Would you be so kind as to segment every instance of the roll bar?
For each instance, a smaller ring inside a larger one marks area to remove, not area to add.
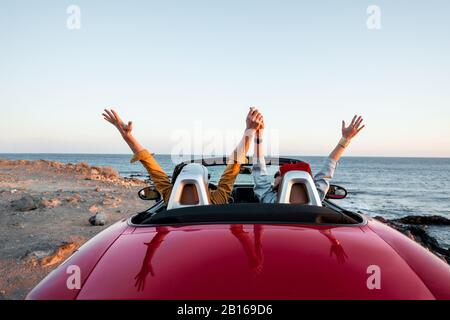
[[[183,165],[191,163],[199,163],[207,167],[226,165],[229,157],[223,156],[224,157],[202,158],[194,159],[183,162],[178,165]],[[277,165],[292,164],[302,162],[301,160],[289,158],[269,157],[265,157],[266,165]],[[253,162],[253,157],[246,156],[246,163],[241,166],[252,166]]]

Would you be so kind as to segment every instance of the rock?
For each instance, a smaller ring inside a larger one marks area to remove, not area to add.
[[[395,219],[392,221],[400,222],[405,224],[416,225],[450,225],[450,219],[445,218],[445,217],[434,215],[430,216],[409,216],[403,217],[399,219]]]
[[[52,250],[37,250],[35,251],[29,251],[21,258],[24,260],[28,263],[34,266],[40,265],[41,264],[40,261],[44,258],[50,256],[52,252]]]
[[[72,242],[67,242],[69,243],[64,243],[57,248],[52,254],[46,257],[41,260],[41,265],[44,266],[48,266],[53,265],[60,262],[67,256],[73,252],[78,248],[78,245]]]
[[[435,238],[427,234],[427,225],[446,225],[448,219],[440,216],[408,216],[403,218],[388,220],[382,217],[378,216],[374,218],[405,234],[409,238],[417,242],[432,252],[445,261],[450,264],[450,249],[446,249],[441,247]]]
[[[10,224],[14,227],[22,229],[25,227],[23,223],[17,222]]]
[[[68,203],[72,204],[76,204],[82,200],[82,197],[78,194],[76,193],[72,195],[73,196],[68,197],[65,199]]]
[[[38,250],[26,253],[23,259],[34,266],[39,265],[46,267],[59,263],[80,246],[73,242],[65,242],[53,250]]]
[[[62,168],[60,167],[64,166],[64,164],[60,162],[52,161],[50,161],[49,165],[54,168]]]
[[[90,224],[96,226],[102,226],[106,224],[106,218],[105,214],[101,213],[98,213],[93,216],[92,215],[89,219]]]
[[[122,201],[122,199],[118,197],[110,196],[108,196],[104,198],[102,202],[102,205],[111,207],[112,208],[116,208]]]
[[[94,214],[98,213],[99,209],[97,205],[95,204],[91,206],[90,206],[88,210],[92,213]]]
[[[66,201],[71,204],[76,204],[78,203],[78,199],[75,197],[70,197],[66,198]]]
[[[101,174],[101,168],[97,167],[91,167],[91,172],[90,172],[93,176]]]
[[[33,210],[37,209],[37,205],[38,201],[32,196],[28,194],[26,194],[21,198],[12,202],[12,205],[14,209],[24,212]]]
[[[85,162],[81,162],[76,165],[82,168],[90,168],[89,164]]]
[[[53,208],[60,205],[61,203],[61,201],[57,198],[55,198],[50,200],[46,199],[42,199],[40,203],[40,206],[46,208]]]
[[[110,167],[102,167],[102,171],[101,174],[105,177],[110,179],[117,178],[118,176],[118,172],[114,169]]]
[[[94,190],[97,192],[101,192],[102,190],[102,189],[98,187]]]
[[[99,180],[103,181],[107,180],[111,180],[113,181],[119,179],[119,177],[118,172],[114,169],[110,167],[91,167],[89,170],[89,178],[93,180]]]
[[[388,222],[388,220],[383,217],[380,216],[376,216],[373,218],[383,223],[387,224]]]
[[[12,162],[15,164],[18,165],[27,165],[31,164],[31,161],[27,160],[17,160]]]

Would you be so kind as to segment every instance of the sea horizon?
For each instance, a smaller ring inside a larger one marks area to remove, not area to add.
[[[78,152],[74,153],[56,152],[19,152],[21,153],[13,152],[0,152],[0,157],[3,155],[72,155],[76,156],[83,155],[106,156],[116,155],[119,156],[132,156],[134,153],[102,153]],[[401,158],[410,159],[450,159],[450,156],[418,156],[420,155],[409,156],[401,155],[403,156],[365,155],[351,155],[347,156],[345,155],[341,158],[384,158],[403,159]],[[326,157],[329,155],[317,154],[299,154],[295,155],[289,154],[277,156],[281,158],[298,157]],[[196,154],[183,155],[189,157],[200,157],[198,156],[207,157],[219,157],[230,156],[228,155],[196,155]],[[161,156],[173,156],[168,153],[156,153],[155,151],[154,155]]]

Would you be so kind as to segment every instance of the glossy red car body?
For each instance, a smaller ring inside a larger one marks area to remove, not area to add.
[[[366,217],[363,224],[335,226],[252,224],[220,224],[172,226],[159,227],[130,225],[126,220],[120,221],[93,238],[50,274],[28,294],[27,299],[450,299],[450,267],[436,256],[398,232],[379,222]],[[66,284],[69,275],[66,271],[70,265],[78,265],[81,271],[81,289],[69,290]],[[380,288],[371,289],[366,285],[371,274],[370,266],[379,266]]]

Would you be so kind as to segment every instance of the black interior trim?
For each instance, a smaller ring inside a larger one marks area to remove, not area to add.
[[[281,204],[269,204],[241,203],[239,204],[211,205],[205,206],[197,206],[168,210],[148,217],[141,222],[140,225],[157,225],[180,224],[208,224],[212,223],[216,224],[227,223],[246,223],[303,224],[328,225],[330,224],[339,225],[359,224],[363,221],[358,221],[342,213],[324,207],[305,205]]]
[[[198,158],[189,160],[179,164],[178,166],[187,164],[192,163],[198,163],[203,165],[207,167],[216,166],[224,166],[228,163],[229,157],[225,156],[220,157],[204,158]],[[269,157],[265,157],[266,163],[267,166],[273,165],[277,165],[292,164],[294,163],[305,162],[297,159],[287,158]],[[246,163],[240,165],[244,167],[249,167],[253,166],[253,157],[246,156]]]

